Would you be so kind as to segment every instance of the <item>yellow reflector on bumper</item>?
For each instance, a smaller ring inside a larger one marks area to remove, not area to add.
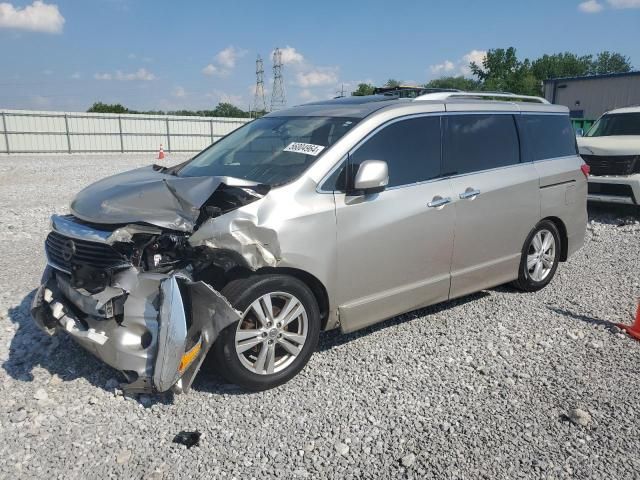
[[[182,356],[178,370],[182,374],[195,359],[197,357],[201,350],[202,343],[202,339],[199,339],[198,343],[194,346]]]

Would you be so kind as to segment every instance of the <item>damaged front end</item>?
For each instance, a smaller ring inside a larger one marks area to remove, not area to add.
[[[96,190],[85,189],[72,204],[73,215],[52,217],[52,227],[45,244],[48,264],[32,305],[32,316],[40,328],[49,334],[64,330],[79,344],[107,364],[123,373],[127,381],[121,388],[131,393],[175,391],[188,391],[205,357],[220,332],[241,316],[219,292],[229,271],[239,267],[253,269],[276,263],[279,252],[273,235],[261,231],[249,214],[240,213],[237,209],[262,197],[258,187],[231,187],[218,179],[199,183],[191,179],[183,185],[152,169],[147,170],[132,177],[137,185],[123,185],[121,180],[112,183],[98,182]],[[79,202],[83,197],[92,199],[96,216],[92,219],[86,202]],[[138,189],[137,198],[143,208],[137,209],[134,186]],[[124,202],[120,198],[122,191],[126,193]]]

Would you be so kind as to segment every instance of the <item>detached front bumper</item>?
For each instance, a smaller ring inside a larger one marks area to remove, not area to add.
[[[188,390],[212,344],[223,329],[241,317],[220,293],[204,282],[194,282],[185,274],[142,273],[132,267],[114,275],[110,286],[96,294],[71,287],[69,275],[48,266],[33,302],[31,312],[35,322],[42,330],[51,335],[64,330],[80,345],[110,366],[122,372],[128,381],[121,388],[132,393],[173,391],[179,393]]]

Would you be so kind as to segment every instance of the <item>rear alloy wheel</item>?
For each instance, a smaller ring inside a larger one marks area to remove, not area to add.
[[[541,289],[549,283],[555,274],[559,262],[561,245],[559,233],[555,224],[545,219],[537,225],[529,235],[525,243],[522,253],[518,280],[514,282],[515,287],[525,291],[536,291]]]
[[[320,327],[320,317],[318,305],[313,294],[305,284],[296,278],[286,275],[268,274],[256,275],[231,281],[221,292],[242,315],[241,319],[228,327],[221,333],[215,345],[214,350],[220,373],[229,381],[250,390],[262,390],[272,388],[287,381],[298,373],[308,361],[317,344]]]

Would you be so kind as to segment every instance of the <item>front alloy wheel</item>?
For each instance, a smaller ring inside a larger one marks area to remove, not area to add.
[[[314,295],[307,285],[292,275],[270,274],[256,274],[230,281],[221,291],[237,311],[243,312],[239,321],[231,325],[221,332],[213,348],[219,372],[229,381],[250,390],[265,390],[284,383],[294,376],[305,366],[317,345],[321,322],[318,304]]]
[[[281,372],[293,363],[303,349],[306,340],[308,329],[308,318],[306,310],[298,298],[288,293],[282,292],[275,292],[265,294],[253,302],[245,312],[237,327],[235,335],[235,349],[241,363],[249,370],[261,375],[267,375]]]

